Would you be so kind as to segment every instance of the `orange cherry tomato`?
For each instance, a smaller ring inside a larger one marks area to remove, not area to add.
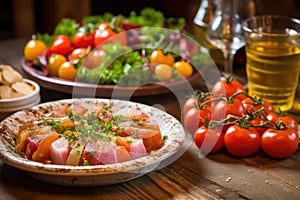
[[[177,61],[179,62],[175,62],[173,66],[174,69],[185,78],[190,78],[193,73],[193,68],[190,63],[183,61]]]
[[[161,80],[166,81],[170,80],[172,76],[172,68],[168,65],[164,64],[160,64],[156,66],[154,70],[155,73]]]
[[[64,56],[60,54],[53,54],[49,57],[48,62],[48,74],[49,76],[53,76],[57,77],[58,75],[58,70],[61,65],[68,60],[67,59],[65,56]]]
[[[59,67],[58,72],[58,77],[60,77],[60,78],[72,81],[74,81],[76,77],[76,70],[75,66],[70,62],[68,61],[66,62],[65,62]]]
[[[26,60],[31,61],[35,60],[36,58],[44,53],[47,47],[46,46],[43,42],[39,40],[34,39],[27,42],[24,48],[24,56]]]
[[[170,53],[164,54],[164,52],[160,49],[156,49],[158,50],[154,50],[151,54],[149,59],[150,63],[160,64],[164,64],[168,65],[172,67],[174,65],[175,61],[175,60],[174,56]]]

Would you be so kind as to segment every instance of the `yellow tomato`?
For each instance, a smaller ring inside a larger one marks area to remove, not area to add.
[[[164,53],[161,49],[156,49],[158,50],[153,51],[151,54],[149,59],[150,63],[161,64],[167,64],[165,65],[173,66],[173,65],[175,61],[175,59],[173,55],[169,53],[165,54]]]
[[[24,56],[26,60],[31,61],[35,60],[37,57],[43,54],[47,47],[46,46],[42,41],[35,39],[31,39],[33,40],[28,41],[25,46],[24,49]]]
[[[68,61],[66,62],[65,62],[59,67],[58,72],[58,77],[60,77],[60,78],[69,80],[74,81],[76,77],[76,70],[75,66],[70,62]]]
[[[171,79],[172,75],[172,67],[168,66],[170,65],[163,64],[159,64],[155,67],[154,71],[155,73],[161,80],[166,81]]]
[[[176,62],[173,66],[173,67],[177,72],[183,76],[183,77],[188,78],[193,74],[193,68],[190,63],[183,61],[180,61]]]
[[[57,78],[58,74],[58,70],[61,65],[65,62],[67,61],[66,57],[60,54],[53,54],[49,57],[48,66],[48,75],[51,76],[56,76]]]

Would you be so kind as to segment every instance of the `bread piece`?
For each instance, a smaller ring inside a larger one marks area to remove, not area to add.
[[[20,93],[24,95],[27,95],[33,92],[34,90],[34,88],[30,85],[23,81],[18,81],[20,82],[15,82],[11,87],[15,92]]]
[[[24,80],[23,79],[23,78],[20,73],[16,71],[12,68],[2,68],[2,74],[1,72],[2,78],[2,83],[5,85],[9,85],[9,86],[16,82]]]
[[[6,85],[1,85],[0,88],[0,98],[3,99],[8,99],[13,98],[12,95],[13,91],[11,87]]]

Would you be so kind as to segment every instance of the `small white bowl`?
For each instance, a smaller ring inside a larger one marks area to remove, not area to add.
[[[6,116],[13,113],[14,112],[26,109],[36,105],[40,103],[41,98],[40,97],[40,86],[35,82],[28,79],[23,79],[25,82],[33,86],[34,87],[34,91],[31,93],[27,95],[16,98],[8,99],[1,99],[0,102],[0,118],[2,119]]]

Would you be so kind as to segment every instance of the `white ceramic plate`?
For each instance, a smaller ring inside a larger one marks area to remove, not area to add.
[[[6,163],[12,166],[26,171],[32,176],[40,180],[47,182],[64,185],[88,186],[95,185],[105,185],[118,183],[130,180],[141,176],[158,168],[169,164],[179,157],[178,153],[182,146],[185,140],[185,132],[183,127],[177,119],[163,111],[153,107],[128,101],[103,99],[70,99],[51,102],[38,105],[29,110],[20,111],[8,117],[0,123],[0,158]],[[139,110],[149,115],[155,122],[159,124],[162,134],[168,136],[163,147],[150,155],[133,160],[121,163],[105,165],[85,166],[66,166],[50,164],[45,164],[29,160],[21,157],[14,153],[10,145],[10,139],[15,137],[15,135],[18,131],[18,127],[23,124],[45,114],[76,102],[80,102],[86,106],[98,106],[104,103],[110,103],[113,107],[113,109],[119,112],[130,112],[133,110]]]

